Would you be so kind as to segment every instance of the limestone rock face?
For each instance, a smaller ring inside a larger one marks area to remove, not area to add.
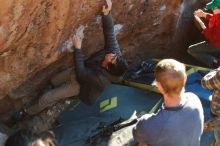
[[[83,49],[86,57],[98,50],[102,48],[104,44],[103,39],[100,12],[105,0],[0,0],[0,91],[0,114],[14,108],[18,108],[33,96],[38,96],[42,92],[50,77],[52,75],[58,71],[73,65],[72,54],[60,53],[61,48],[70,47],[71,43],[68,38],[72,33],[84,31]],[[132,59],[137,60],[137,55],[145,58],[152,57],[156,58],[167,57],[178,57],[178,51],[182,48],[171,48],[176,39],[182,36],[175,34],[186,21],[180,21],[180,17],[186,19],[183,14],[184,10],[183,5],[188,1],[178,0],[113,0],[113,14],[117,36],[123,52],[129,60],[133,62]],[[192,20],[192,15],[187,11],[187,20]],[[188,6],[195,6],[196,0],[192,0]],[[189,9],[193,12],[193,8]]]
[[[1,45],[0,54],[0,98],[4,98],[11,90],[17,87],[29,77],[60,58],[60,56],[57,52],[58,47],[62,44],[79,24],[85,23],[89,18],[95,17],[100,8],[101,1],[79,0],[40,0],[36,1],[32,0],[11,0],[7,1],[1,0],[0,13],[0,47]]]

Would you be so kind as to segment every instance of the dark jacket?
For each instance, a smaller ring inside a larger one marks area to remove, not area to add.
[[[90,58],[85,61],[84,62],[82,51],[81,49],[75,49],[75,62],[77,79],[80,84],[80,91],[79,96],[81,100],[85,103],[89,105],[92,105],[95,101],[96,99],[101,93],[105,88],[107,86],[111,83],[110,75],[101,67],[102,62],[104,58],[106,53],[113,53],[118,55],[116,56],[120,56],[121,54],[119,46],[115,36],[114,30],[114,26],[111,13],[107,16],[103,15],[102,20],[103,26],[103,30],[105,41],[105,45],[104,49],[99,51],[91,56]]]

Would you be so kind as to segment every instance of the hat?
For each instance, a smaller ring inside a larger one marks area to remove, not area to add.
[[[207,9],[220,8],[220,0],[212,0],[212,1],[206,4]]]

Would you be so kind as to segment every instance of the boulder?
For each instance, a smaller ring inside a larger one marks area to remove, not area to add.
[[[101,23],[100,11],[105,0],[36,0],[0,0],[0,93],[0,114],[13,110],[19,109],[33,98],[37,97],[46,90],[50,77],[58,71],[66,69],[74,64],[72,54],[62,53],[62,49],[71,46],[70,36],[76,32],[84,35],[83,46],[83,50],[85,54],[85,58],[104,46]],[[124,1],[113,0],[113,14],[115,25],[115,29],[123,53],[128,59],[130,63],[136,61],[140,58],[162,58],[167,57],[180,58],[184,55],[185,61],[188,57],[186,51],[187,41],[181,38],[185,37],[184,31],[178,31],[181,29],[194,29],[192,21],[192,14],[185,10],[189,8],[192,13],[195,8],[199,6],[194,0],[189,4],[189,0],[171,0],[167,1],[159,0],[122,0]],[[194,38],[197,32],[189,35],[187,39]],[[181,44],[177,43],[179,39],[183,42]],[[182,14],[187,12],[187,18]],[[182,27],[185,24],[190,27]],[[186,18],[188,21],[181,21]],[[183,33],[180,36],[179,32]]]

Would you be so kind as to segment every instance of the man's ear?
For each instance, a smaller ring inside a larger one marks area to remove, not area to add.
[[[165,93],[163,88],[160,82],[156,81],[156,85],[161,94],[164,94]]]

